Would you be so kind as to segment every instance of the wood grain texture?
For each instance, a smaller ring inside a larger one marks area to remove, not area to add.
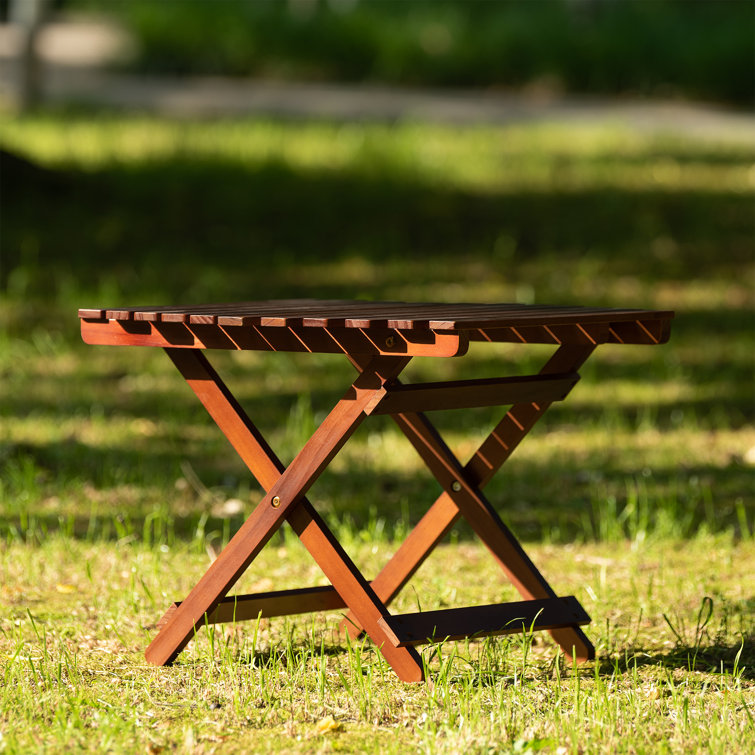
[[[236,326],[207,323],[155,322],[145,320],[81,319],[81,331],[83,342],[94,345],[139,346],[184,349],[212,349],[269,351],[397,356],[421,356],[450,357],[463,355],[467,350],[469,340],[465,334],[445,331],[417,330],[412,331],[374,327],[369,329],[325,328],[308,328],[294,325],[277,327],[258,325]]]
[[[192,389],[267,493],[265,497],[213,563],[184,601],[171,607],[160,622],[160,631],[146,651],[146,659],[157,666],[171,663],[200,627],[213,617],[228,618],[238,607],[238,601],[224,600],[227,593],[287,516],[304,543],[333,584],[343,603],[348,605],[401,679],[408,681],[422,681],[423,673],[420,657],[410,648],[393,648],[377,618],[389,619],[388,612],[303,495],[364,417],[363,410],[383,384],[401,371],[409,359],[389,357],[374,358],[286,470],[204,356],[198,351],[166,350]],[[292,611],[297,605],[290,594],[251,596],[242,603],[241,611]],[[300,600],[325,600],[325,605],[331,605],[330,597],[326,591],[310,590]],[[274,497],[280,498],[279,506],[271,505]]]
[[[488,340],[512,340],[521,342],[580,343],[587,339],[595,343],[611,340],[627,343],[638,337],[642,343],[662,342],[674,312],[649,310],[594,307],[525,305],[508,303],[492,304],[467,304],[380,302],[305,299],[230,303],[172,307],[81,308],[78,316],[85,321],[140,322],[241,327],[303,328],[381,329],[452,331],[488,333]]]
[[[304,503],[291,512],[289,521],[303,543],[338,592],[342,596],[362,628],[375,644],[402,681],[418,682],[424,679],[423,667],[420,656],[411,647],[397,647],[391,642],[392,632],[392,619],[386,607],[375,594],[372,588],[347,555],[340,544],[309,503]]]
[[[219,601],[215,609],[209,614],[205,614],[202,623],[212,624],[236,622],[296,614],[342,609],[347,605],[332,585],[318,587],[300,588],[251,594],[227,596]],[[180,605],[180,601],[172,604],[166,613],[157,623],[157,628],[162,628]]]
[[[478,535],[488,547],[520,593],[528,599],[555,597],[555,593],[480,492],[549,407],[549,403],[524,402],[513,406],[464,467],[459,464],[425,416],[416,413],[393,416],[396,422],[439,480],[445,490],[406,538],[389,561],[372,582],[373,590],[387,606],[413,575],[462,514],[461,503],[472,517],[470,522]],[[541,369],[540,376],[577,372],[594,350],[594,345],[579,346],[561,346]],[[551,630],[550,634],[566,653],[581,661],[594,658],[594,647],[578,627]],[[341,627],[353,636],[359,635],[359,627],[353,616],[347,616]],[[356,367],[361,370],[365,364],[358,358],[352,358]],[[458,492],[453,490],[454,481],[459,488]]]
[[[522,401],[550,403],[564,398],[580,378],[575,372],[566,375],[484,379],[403,385],[399,384],[390,386],[381,401],[371,410],[371,414],[394,414],[515,404]]]
[[[503,603],[451,609],[445,609],[392,616],[390,626],[385,626],[397,647],[411,646],[447,640],[458,640],[470,637],[477,639],[482,637],[554,629],[590,623],[590,617],[574,596],[564,596],[559,598]]]
[[[516,631],[524,625],[547,629],[565,652],[579,661],[594,657],[594,648],[579,627],[590,620],[573,597],[559,598],[481,491],[554,400],[562,400],[578,379],[577,371],[599,343],[659,344],[668,340],[673,311],[505,304],[452,304],[303,299],[186,306],[87,308],[80,309],[82,339],[91,344],[163,347],[199,399],[267,493],[184,601],[172,605],[160,621],[160,631],[145,653],[150,663],[170,664],[202,624],[343,607],[350,609],[344,624],[353,635],[364,629],[402,680],[421,681],[423,664],[413,647],[432,636],[453,638]],[[390,413],[445,490],[372,583],[365,579],[304,495],[365,417],[371,413]],[[346,354],[361,373],[286,469],[200,351],[204,349],[281,351]],[[526,601],[393,617],[386,607],[461,515],[465,517]],[[559,347],[537,376],[402,385],[396,378],[412,356],[452,357],[464,354],[470,342],[551,343]],[[226,597],[229,590],[284,520],[288,520],[333,586]],[[423,412],[429,410],[512,404],[507,413],[465,465],[460,464]]]

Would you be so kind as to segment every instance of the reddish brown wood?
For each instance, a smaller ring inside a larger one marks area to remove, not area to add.
[[[386,629],[396,647],[413,646],[434,642],[519,633],[524,631],[547,630],[588,624],[591,619],[574,596],[563,597],[430,611],[392,616]]]
[[[433,474],[481,539],[496,557],[511,581],[522,596],[528,599],[552,597],[556,595],[525,553],[518,542],[477,487],[466,480],[463,469],[424,415],[414,414],[401,414],[395,418],[397,423]]]
[[[553,325],[536,325],[487,328],[469,331],[469,337],[471,341],[503,342],[516,343],[529,343],[585,345],[596,345],[611,340],[610,324],[603,322],[596,323],[577,323]]]
[[[382,383],[405,367],[407,359],[379,358],[374,360],[322,424],[285,472],[280,462],[201,353],[194,351],[168,350],[169,355],[203,404],[263,487],[270,491],[185,600],[172,606],[160,622],[161,630],[147,650],[147,660],[158,665],[172,662],[202,623],[246,618],[267,612],[286,613],[348,605],[399,676],[406,681],[421,681],[423,673],[421,661],[414,650],[390,647],[383,628],[376,623],[378,618],[390,619],[386,610],[309,503],[301,496],[341,446],[363,416],[361,405],[370,401],[370,394],[381,389]],[[225,595],[279,525],[286,513],[306,546],[331,580],[338,594],[334,601],[330,590],[313,589],[224,600]],[[269,504],[277,493],[281,502],[276,508]]]
[[[161,630],[146,652],[150,662],[170,663],[202,624],[347,606],[354,630],[363,626],[402,680],[420,681],[423,667],[413,647],[432,634],[456,638],[508,631],[512,613],[523,612],[534,628],[547,628],[563,649],[581,661],[594,656],[594,649],[578,626],[590,620],[573,598],[558,598],[480,491],[552,402],[565,396],[575,382],[576,372],[598,343],[663,343],[668,337],[672,312],[598,308],[526,306],[514,304],[417,304],[398,302],[285,300],[181,307],[137,307],[79,310],[83,339],[92,344],[163,346],[267,494],[186,599],[170,607],[160,623]],[[371,413],[391,413],[445,490],[373,583],[367,583],[305,496],[306,492],[365,416]],[[360,375],[286,470],[198,349],[246,349],[347,354],[362,369]],[[394,617],[385,608],[462,513],[522,594],[530,601]],[[402,386],[395,378],[412,356],[455,356],[465,353],[469,340],[557,344],[561,346],[538,376]],[[286,518],[334,586],[226,598],[226,593]],[[460,464],[421,411],[511,402],[511,409],[465,466]]]
[[[454,524],[461,514],[461,504],[476,532],[490,549],[521,594],[527,598],[550,598],[556,595],[492,508],[479,491],[494,475],[550,404],[527,403],[514,405],[462,470],[426,417],[416,414],[399,415],[394,418],[446,490],[412,531],[388,563],[372,582],[373,589],[385,604],[389,604]],[[593,351],[594,345],[584,346],[561,346],[541,370],[540,375],[550,375],[577,371]],[[594,658],[594,648],[582,631],[575,627],[552,630],[551,635],[564,650],[579,660]],[[359,633],[358,624],[350,614],[341,626],[353,636]],[[358,359],[352,359],[358,368],[362,367]],[[454,481],[459,488],[458,492],[453,490]]]
[[[394,646],[391,642],[392,617],[372,589],[311,505],[304,503],[290,513],[289,521],[305,546],[338,592],[343,597],[359,624],[378,648],[400,678],[407,682],[418,682],[424,679],[423,667],[420,657],[412,648]]]
[[[108,345],[198,349],[248,350],[400,356],[426,356],[445,357],[463,355],[468,347],[468,338],[460,333],[425,331],[406,331],[384,328],[373,328],[366,330],[339,328],[305,328],[301,326],[280,327],[262,326],[222,326],[208,322],[197,322],[190,324],[174,321],[151,322],[146,320],[81,319],[82,340],[91,345]]]
[[[580,378],[576,373],[565,375],[486,379],[403,385],[399,384],[389,387],[385,396],[372,410],[371,414],[399,414],[407,412],[442,410],[514,404],[522,401],[551,402],[563,399]]]
[[[235,622],[288,615],[341,609],[347,605],[332,585],[315,587],[292,589],[253,594],[228,596],[222,599],[211,613],[203,617],[202,623],[213,624]],[[172,604],[157,626],[160,628],[165,625],[180,604],[180,601]]]
[[[268,491],[278,480],[285,469],[252,421],[249,418],[202,352],[194,350],[166,349],[166,352],[197,397],[264,490]]]
[[[465,472],[469,480],[481,487],[487,484],[551,405],[547,402],[541,403],[525,402],[511,407],[504,417],[488,436],[465,466]],[[574,346],[570,344],[559,347],[540,371],[540,375],[549,375],[567,372],[577,372],[594,351],[595,345]]]
[[[383,328],[374,327],[362,329],[330,327],[326,331],[344,354],[360,353],[369,354],[375,352],[386,355],[429,356],[460,356],[467,352],[469,340],[465,333],[445,332]],[[299,327],[295,332],[305,338],[311,338],[310,332],[318,329]]]
[[[670,334],[670,318],[658,318],[656,319],[643,319],[632,322],[614,322],[610,324],[611,342],[627,344],[660,344],[668,341]]]
[[[660,342],[657,334],[648,335],[633,325],[650,322],[667,323],[674,314],[668,311],[506,304],[444,304],[389,302],[286,300],[203,305],[187,307],[134,307],[115,309],[88,308],[79,311],[81,319],[108,319],[128,322],[135,321],[232,326],[338,328],[422,330],[450,331],[500,330],[501,339],[508,340],[503,331],[509,328],[508,337],[519,338],[510,329],[545,328],[550,330],[536,330],[534,343],[545,337],[552,343],[581,343],[583,336],[571,326],[580,325],[595,343],[606,341],[605,328],[611,328],[611,337],[623,342],[631,342],[630,332],[640,333],[645,342]],[[653,331],[653,325],[643,329]]]
[[[372,361],[322,423],[289,466],[270,486],[267,494],[216,559],[149,646],[146,653],[147,660],[157,666],[171,663],[201,625],[203,616],[212,612],[294,507],[365,416],[363,411],[381,388],[384,381],[395,376],[405,365],[407,360],[387,357],[376,357]],[[271,482],[267,475],[274,464],[264,464],[263,459],[270,459],[272,452],[240,412],[238,405],[207,369],[206,361],[196,352],[168,351],[170,355],[200,399],[252,471],[258,467],[263,469],[266,482]]]
[[[272,508],[270,496],[266,496],[244,523],[218,557],[212,564],[186,598],[169,618],[147,649],[145,655],[148,662],[157,665],[171,664],[203,623],[204,615],[212,612],[220,601],[280,526],[288,507]]]

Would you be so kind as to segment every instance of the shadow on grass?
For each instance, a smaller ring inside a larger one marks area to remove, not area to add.
[[[701,673],[740,674],[742,678],[750,681],[755,680],[755,636],[745,636],[741,644],[722,644],[715,642],[696,645],[679,644],[673,650],[666,652],[646,651],[640,648],[627,649],[622,657],[617,659],[600,659],[599,664],[599,672],[603,675],[611,675],[615,673],[626,674],[637,668],[648,666],[657,666],[669,669],[682,669],[688,671],[697,671]]]
[[[738,677],[748,681],[755,680],[755,637],[745,637],[742,644],[729,644],[713,643],[702,645],[679,645],[671,651],[662,653],[634,648],[626,650],[623,657],[616,659],[598,658],[595,666],[577,667],[577,673],[582,677],[588,678],[597,675],[604,677],[630,676],[638,669],[653,667],[665,669],[669,671],[678,670],[702,674],[717,674],[730,677]],[[499,661],[489,668],[459,657],[464,666],[449,678],[450,685],[466,688],[471,682],[477,687],[495,687],[501,684],[516,684],[516,676],[512,674],[515,658]],[[562,679],[571,672],[571,667],[563,656],[556,657],[554,649],[554,658],[549,666],[535,673],[534,684],[542,684],[543,676],[549,681],[553,676],[556,662],[560,664]],[[502,643],[511,643],[515,648],[521,640],[517,638],[501,638]],[[650,694],[639,686],[636,691],[641,694]],[[710,681],[707,677],[700,682],[707,687]],[[663,695],[663,680],[658,685]]]
[[[275,647],[252,653],[241,653],[234,660],[234,664],[278,670],[288,668],[292,659],[296,665],[307,659],[315,660],[320,657],[335,657],[345,655],[347,651],[346,642],[340,645],[319,644],[314,648],[305,640],[301,640],[292,645],[294,659],[286,649]],[[308,649],[315,651],[307,654]]]
[[[213,463],[198,455],[179,456],[167,448],[153,447],[150,452],[129,446],[93,447],[72,441],[61,444],[20,445],[7,449],[3,461],[6,504],[0,517],[1,535],[32,533],[32,538],[60,532],[82,539],[135,540],[150,542],[195,541],[199,536],[225,539],[236,530],[264,494],[241,464]],[[711,532],[733,531],[742,535],[743,500],[751,482],[751,469],[734,459],[728,465],[659,463],[640,469],[611,448],[592,453],[582,466],[570,458],[512,459],[484,490],[489,500],[517,536],[528,541],[564,542],[632,538],[641,533],[690,538],[704,526]],[[425,514],[442,490],[429,472],[377,472],[366,462],[353,460],[348,469],[327,469],[308,495],[334,530],[397,541]],[[204,490],[176,490],[175,481],[185,481],[182,463],[187,457]],[[227,499],[242,499],[245,513],[228,516],[217,513]],[[472,529],[462,519],[453,530],[456,541],[477,541]]]
[[[77,325],[70,299],[83,306],[248,299],[303,296],[397,298],[395,290],[436,290],[462,281],[473,286],[491,278],[509,287],[524,279],[554,303],[583,303],[584,281],[595,294],[589,303],[610,305],[601,283],[629,277],[643,288],[661,282],[689,283],[707,279],[735,282],[752,259],[753,218],[751,197],[745,193],[676,189],[559,188],[557,174],[552,189],[474,192],[430,182],[400,165],[365,159],[347,169],[295,169],[281,162],[246,163],[186,157],[111,167],[98,173],[49,171],[3,155],[4,178],[14,190],[3,192],[2,265],[0,287],[11,303],[5,324],[9,333],[24,340],[35,327],[74,333]],[[210,488],[245,473],[231,453],[206,462],[198,441],[182,442],[181,424],[193,424],[201,409],[168,391],[113,393],[113,382],[91,372],[77,380],[43,374],[0,402],[3,418],[37,417],[40,423],[90,415],[93,401],[116,408],[110,416],[164,421],[172,431],[143,441],[96,446],[77,438],[6,447],[0,458],[4,467],[28,458],[29,485],[50,496],[88,483],[95,488],[125,484],[166,490],[166,476],[176,480],[187,458]],[[658,380],[679,375],[681,369],[694,372],[694,385],[705,397],[611,408],[612,420],[623,427],[636,427],[639,412],[650,411],[656,429],[672,428],[680,415],[693,415],[702,429],[738,428],[753,420],[751,353],[752,313],[736,307],[704,307],[678,314],[666,357],[640,357],[585,370],[596,379],[648,381],[648,359]],[[504,516],[525,537],[571,538],[583,531],[588,490],[572,467],[549,460],[541,464],[512,463],[490,490],[491,498],[516,502]],[[366,466],[322,480],[333,518],[351,517],[357,530],[364,527],[386,498],[407,499],[409,521],[416,522],[438,490],[431,480],[389,475],[365,496]],[[734,462],[725,468],[653,466],[653,482],[670,487],[685,478],[700,477],[725,501],[743,494],[745,471]],[[289,393],[261,398],[244,389],[238,395],[263,428],[284,425],[299,394]],[[549,412],[542,424],[604,422],[606,409],[591,403],[583,384],[566,404]],[[608,487],[621,488],[636,471],[614,459],[591,461],[590,475],[599,469]],[[194,506],[188,514],[173,517],[177,536],[190,538],[202,513]],[[320,388],[309,393],[314,413],[332,405],[332,397]],[[138,507],[116,513],[134,519],[134,531],[143,531],[149,514]],[[496,358],[483,357],[474,363],[478,375],[497,374]],[[32,512],[50,530],[60,526],[56,513]],[[77,514],[72,525],[76,534],[90,532],[90,520]],[[440,423],[443,430],[469,430],[464,418]],[[731,510],[715,518],[716,527],[727,528],[736,520]],[[694,501],[691,523],[700,523],[699,501]],[[686,347],[693,355],[674,356],[675,343]],[[663,152],[682,162],[686,152]],[[9,527],[15,515],[7,514],[2,526]],[[714,346],[724,355],[708,356]],[[50,391],[36,391],[47,380]],[[698,152],[695,159],[714,161]]]
[[[409,257],[425,261],[427,281],[453,279],[466,267],[458,259],[485,256],[487,264],[516,280],[518,265],[541,262],[545,282],[557,266],[568,275],[632,275],[653,283],[665,278],[736,276],[741,265],[751,261],[753,222],[750,197],[741,192],[591,188],[582,189],[475,193],[424,181],[398,166],[375,164],[337,170],[295,169],[279,161],[250,165],[230,161],[181,159],[110,168],[97,174],[74,172],[62,174],[16,166],[13,191],[4,193],[3,269],[0,288],[26,286],[28,294],[48,296],[66,279],[83,291],[98,291],[105,281],[113,282],[118,302],[145,303],[144,298],[159,297],[161,301],[243,300],[302,295],[334,296],[366,294],[388,297]],[[294,274],[298,265],[350,259],[356,255],[378,267],[376,280],[314,280]],[[565,304],[574,300],[568,288],[560,292]],[[452,265],[444,272],[438,261]]]

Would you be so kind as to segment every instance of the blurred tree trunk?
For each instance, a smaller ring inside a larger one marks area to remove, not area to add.
[[[51,0],[11,0],[9,20],[17,25],[21,32],[22,36],[18,62],[18,103],[21,111],[28,111],[39,104],[42,94],[42,69],[37,47],[37,39],[45,19]]]

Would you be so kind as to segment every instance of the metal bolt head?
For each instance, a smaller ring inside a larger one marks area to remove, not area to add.
[[[454,492],[459,492],[462,490],[462,486],[460,482],[457,480],[453,482],[451,487]]]
[[[272,499],[271,503],[274,508],[276,508],[280,506],[281,502],[281,500],[279,496],[274,496]]]

